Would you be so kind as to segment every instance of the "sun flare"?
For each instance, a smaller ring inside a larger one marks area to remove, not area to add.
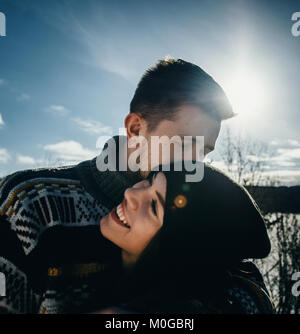
[[[235,112],[244,118],[253,118],[250,116],[255,116],[256,113],[264,108],[266,104],[267,100],[267,96],[266,87],[263,83],[262,79],[256,74],[249,71],[244,70],[240,70],[232,76],[228,82],[224,84],[225,90]]]

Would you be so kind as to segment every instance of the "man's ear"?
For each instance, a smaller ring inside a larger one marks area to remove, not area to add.
[[[147,126],[146,121],[137,113],[129,113],[126,117],[124,122],[128,139],[132,138],[134,136],[138,136],[144,133]]]

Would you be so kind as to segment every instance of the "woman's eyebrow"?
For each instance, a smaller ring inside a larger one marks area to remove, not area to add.
[[[164,200],[162,195],[156,190],[155,192],[159,200],[159,201],[164,208],[165,202],[165,200]],[[151,186],[152,184],[158,173],[155,173],[152,177],[151,182]]]
[[[152,185],[155,178],[156,178],[157,174],[155,172],[150,180],[150,184]]]

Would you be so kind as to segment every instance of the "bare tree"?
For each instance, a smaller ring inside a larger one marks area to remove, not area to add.
[[[293,296],[292,291],[292,287],[295,282],[291,280],[293,273],[300,271],[300,221],[297,215],[289,213],[271,212],[263,212],[264,217],[271,241],[272,247],[271,253],[266,259],[254,261],[259,267],[264,277],[268,289],[276,307],[276,311],[281,314],[300,313],[300,297]],[[273,177],[268,176],[265,163],[270,155],[268,147],[262,143],[253,140],[240,134],[235,136],[227,128],[222,145],[219,149],[219,153],[225,167],[224,171],[231,175],[238,183],[244,186],[279,186],[281,182]]]
[[[218,151],[226,167],[226,171],[240,184],[245,186],[250,185],[271,185],[270,183],[275,182],[274,178],[271,180],[264,175],[265,169],[265,162],[269,156],[269,149],[267,145],[262,142],[259,142],[254,140],[248,136],[244,136],[241,134],[233,135],[229,128],[226,128],[222,145]]]

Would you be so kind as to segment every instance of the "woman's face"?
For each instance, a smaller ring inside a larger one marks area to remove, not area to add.
[[[101,219],[100,224],[100,229],[103,236],[121,248],[128,258],[136,260],[152,239],[161,227],[163,223],[164,209],[164,204],[166,193],[166,177],[161,171],[158,174],[154,175],[152,181],[144,180],[127,189],[124,194],[124,200],[106,216]]]

